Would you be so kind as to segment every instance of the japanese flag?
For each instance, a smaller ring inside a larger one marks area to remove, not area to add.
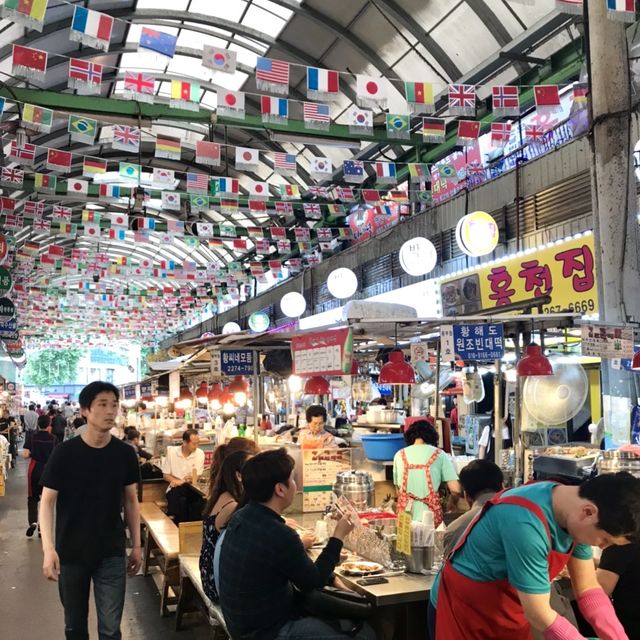
[[[88,181],[75,179],[71,179],[67,181],[67,194],[88,195]]]
[[[110,214],[111,223],[112,227],[127,227],[129,222],[127,214],[117,213]]]
[[[383,108],[386,107],[387,99],[383,85],[384,79],[361,75],[357,75],[356,101],[359,107],[374,107],[379,106]]]
[[[270,194],[269,193],[268,182],[253,181],[249,188],[249,197],[255,199],[268,199]]]
[[[95,223],[88,223],[84,225],[84,236],[89,239],[93,239],[97,240],[100,239],[100,225]]]

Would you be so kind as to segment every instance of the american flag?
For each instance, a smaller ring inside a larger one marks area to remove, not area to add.
[[[16,140],[12,140],[10,146],[9,157],[16,159],[20,159],[25,160],[32,161],[35,159],[36,149],[37,149],[36,145],[30,143],[26,143],[21,147],[19,147]]]
[[[275,204],[275,210],[278,214],[283,215],[289,215],[293,214],[293,207],[292,203],[288,202],[276,201]]]
[[[24,204],[23,214],[26,216],[35,217],[41,217],[44,212],[45,203],[37,201],[27,200]]]
[[[519,95],[519,90],[518,86],[501,85],[492,87],[492,109],[502,111],[506,110],[515,112],[519,111],[520,106]]]
[[[192,191],[205,192],[208,190],[209,182],[209,176],[205,174],[195,173],[187,173],[187,191]]]
[[[155,82],[153,77],[146,73],[129,71],[125,71],[124,84],[124,90],[144,94],[153,95],[155,86]]]
[[[69,78],[71,79],[90,84],[98,84],[102,83],[103,65],[79,59],[71,58],[69,64]]]
[[[123,125],[114,125],[113,130],[113,136],[114,142],[123,146],[133,149],[137,149],[140,142],[140,129]]]
[[[276,152],[274,155],[274,169],[296,170],[296,158],[295,154],[289,154],[282,152]]]
[[[283,61],[271,59],[269,58],[259,57],[257,61],[256,70],[256,79],[271,83],[282,84],[289,85],[289,63]]]
[[[0,177],[0,181],[15,184],[22,184],[24,180],[24,171],[19,169],[2,167]]]
[[[330,113],[328,105],[311,102],[303,102],[303,119],[306,121],[310,121],[326,123],[330,123]]]
[[[458,84],[450,84],[448,88],[448,101],[450,110],[463,109],[475,109],[476,97],[476,90],[474,85]]]

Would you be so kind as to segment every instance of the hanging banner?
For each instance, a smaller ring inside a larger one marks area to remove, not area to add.
[[[482,309],[489,309],[549,295],[552,301],[543,307],[543,313],[557,313],[571,311],[587,315],[597,314],[598,308],[593,235],[588,234],[579,238],[574,238],[529,254],[500,261],[490,266],[483,267],[462,277],[444,278],[440,282],[443,316],[470,315]]]
[[[342,375],[350,373],[353,350],[353,337],[351,328],[343,328],[293,337],[291,344],[294,374],[303,376],[324,375]]]
[[[238,375],[253,375],[254,371],[254,360],[256,356],[255,352],[251,350],[237,349],[239,350],[225,350],[220,353],[220,371],[225,375],[235,376]]]
[[[136,386],[134,385],[128,385],[123,388],[123,399],[126,400],[135,400],[136,398]]]
[[[503,324],[469,324],[453,325],[454,355],[464,361],[491,361],[502,358],[505,352],[504,345]]]
[[[353,244],[371,239],[378,234],[396,225],[400,220],[400,206],[396,203],[385,203],[387,207],[360,205],[352,213],[347,216],[347,223],[353,234]]]

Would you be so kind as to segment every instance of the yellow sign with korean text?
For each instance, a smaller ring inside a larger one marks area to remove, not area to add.
[[[402,553],[407,555],[411,555],[411,527],[412,517],[410,512],[401,512],[398,516],[397,530],[396,547],[397,552]]]
[[[443,316],[470,315],[482,309],[489,309],[548,296],[552,299],[543,308],[544,313],[555,313],[573,311],[586,315],[598,313],[594,244],[593,234],[585,234],[538,250],[484,266],[461,277],[443,278],[441,282]]]

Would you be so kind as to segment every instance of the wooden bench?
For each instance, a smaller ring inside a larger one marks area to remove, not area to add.
[[[214,640],[222,640],[230,637],[220,605],[211,601],[204,592],[199,569],[199,555],[181,553],[179,557],[180,571],[180,594],[176,610],[176,631],[182,630],[182,619],[185,612],[197,610],[202,613],[214,630]]]
[[[179,586],[179,568],[178,557],[180,548],[179,543],[179,528],[158,506],[151,502],[144,502],[139,505],[144,543],[143,552],[143,576],[149,576],[149,566],[158,565],[163,575],[161,593],[160,612],[162,616],[169,614],[167,607],[177,603],[177,593]],[[170,588],[175,594],[170,596]]]
[[[166,491],[168,487],[168,482],[163,479],[149,479],[143,480],[139,483],[139,502],[149,502],[166,501]]]

